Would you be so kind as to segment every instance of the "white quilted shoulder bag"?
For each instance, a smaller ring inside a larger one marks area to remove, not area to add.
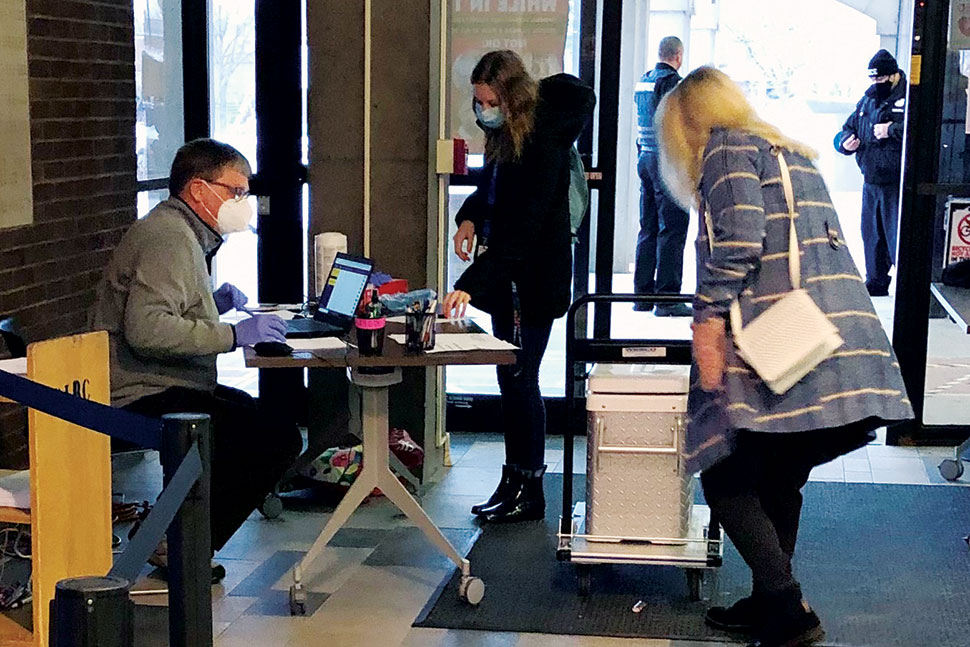
[[[734,341],[740,356],[759,376],[774,393],[782,395],[844,343],[836,326],[829,320],[800,283],[800,249],[795,223],[795,202],[789,169],[782,153],[779,149],[776,154],[780,169],[789,215],[788,264],[792,290],[745,326],[742,320],[742,312],[737,298],[731,305],[730,320]],[[704,215],[712,254],[714,239],[709,208]]]

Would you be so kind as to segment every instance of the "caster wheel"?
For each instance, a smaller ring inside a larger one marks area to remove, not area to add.
[[[301,584],[293,584],[289,590],[289,600],[290,614],[294,616],[298,615],[303,617],[306,613],[306,594]]]
[[[969,548],[970,546],[970,535],[964,537],[965,544],[966,542]]]
[[[259,507],[259,510],[263,517],[270,520],[278,518],[283,513],[283,506],[282,499],[278,496],[270,493]]]
[[[588,597],[591,591],[592,579],[592,568],[587,565],[579,565],[577,568],[577,582],[578,592],[581,597]]]
[[[485,588],[484,582],[480,578],[474,577],[463,577],[460,584],[459,591],[459,595],[460,599],[473,606],[477,606],[482,600],[484,596]]]
[[[964,471],[963,461],[951,459],[944,459],[939,466],[939,470],[942,477],[947,480],[952,481],[959,479],[963,475]]]
[[[703,571],[700,569],[689,569],[685,571],[685,573],[687,579],[689,600],[696,603],[702,599],[702,594],[704,575]]]

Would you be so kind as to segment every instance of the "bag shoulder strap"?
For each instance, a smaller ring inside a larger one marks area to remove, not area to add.
[[[796,217],[794,193],[790,174],[790,170],[780,147],[773,150],[779,165],[779,169],[789,215],[789,238],[788,247],[789,273],[792,289],[796,290],[800,289],[800,250],[795,221]],[[730,324],[736,335],[742,328],[743,323],[739,300],[735,299],[731,304],[730,315]],[[714,234],[709,205],[705,204],[701,206],[704,212],[704,220],[707,232],[709,250],[713,256]]]
[[[789,266],[789,273],[793,291],[800,289],[800,251],[795,222],[796,216],[794,195],[789,168],[782,152],[779,147],[775,152],[778,163],[789,215],[789,242],[788,246]]]

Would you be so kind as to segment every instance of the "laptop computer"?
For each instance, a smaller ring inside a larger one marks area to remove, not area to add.
[[[318,310],[312,319],[292,319],[287,322],[286,338],[312,338],[341,336],[348,332],[353,325],[356,309],[373,270],[373,260],[338,252],[332,266],[330,273],[318,300]]]

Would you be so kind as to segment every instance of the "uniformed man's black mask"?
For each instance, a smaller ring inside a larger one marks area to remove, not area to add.
[[[888,80],[883,82],[873,84],[875,88],[876,98],[878,102],[881,102],[888,98],[892,91],[892,80]]]

